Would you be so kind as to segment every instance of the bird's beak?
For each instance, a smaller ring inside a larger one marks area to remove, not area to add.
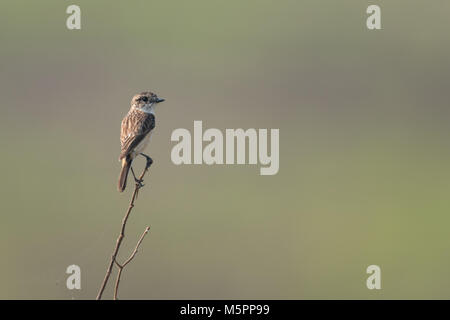
[[[166,100],[162,98],[158,98],[156,102],[158,103],[163,102]]]

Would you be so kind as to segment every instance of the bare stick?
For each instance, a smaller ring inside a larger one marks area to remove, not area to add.
[[[113,252],[112,256],[103,281],[97,296],[96,299],[100,300],[110,277],[114,263],[117,263],[116,260],[117,255],[123,239],[125,235],[125,229],[127,221],[134,206],[134,203],[137,197],[139,189],[143,187],[142,181],[144,176],[148,170],[151,164],[151,159],[147,157],[147,163],[141,175],[135,185],[135,188],[131,200],[129,204],[128,209],[122,221],[121,230],[116,242],[116,245]],[[138,247],[142,241],[143,237],[148,232],[147,228],[146,230],[138,243]],[[121,268],[119,268],[119,274],[122,272]],[[135,256],[133,253],[131,259]],[[137,251],[137,247],[135,250]],[[118,286],[118,284],[115,285]]]
[[[118,289],[121,276],[123,270],[126,265],[133,260],[145,236],[149,231],[151,227],[147,227],[141,236],[134,250],[128,259],[122,264],[120,264],[116,261],[115,261],[117,266],[119,268],[115,285],[114,294],[114,300],[117,300]]]

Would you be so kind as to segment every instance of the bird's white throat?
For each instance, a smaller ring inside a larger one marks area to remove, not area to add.
[[[155,107],[154,103],[149,103],[151,104],[146,104],[142,107],[139,107],[141,108],[135,106],[136,109],[146,113],[155,115],[155,111],[154,107]]]

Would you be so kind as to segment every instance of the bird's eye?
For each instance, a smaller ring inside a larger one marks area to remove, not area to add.
[[[148,102],[148,98],[147,97],[143,97],[140,99],[144,102]]]

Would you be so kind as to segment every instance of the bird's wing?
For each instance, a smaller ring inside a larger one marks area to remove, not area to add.
[[[143,112],[138,110],[134,110],[129,112],[126,117],[122,120],[120,141],[121,139],[121,151],[119,159],[120,160],[126,157],[129,153],[133,151],[134,149],[150,131],[154,129],[155,125],[155,118],[153,114]]]

